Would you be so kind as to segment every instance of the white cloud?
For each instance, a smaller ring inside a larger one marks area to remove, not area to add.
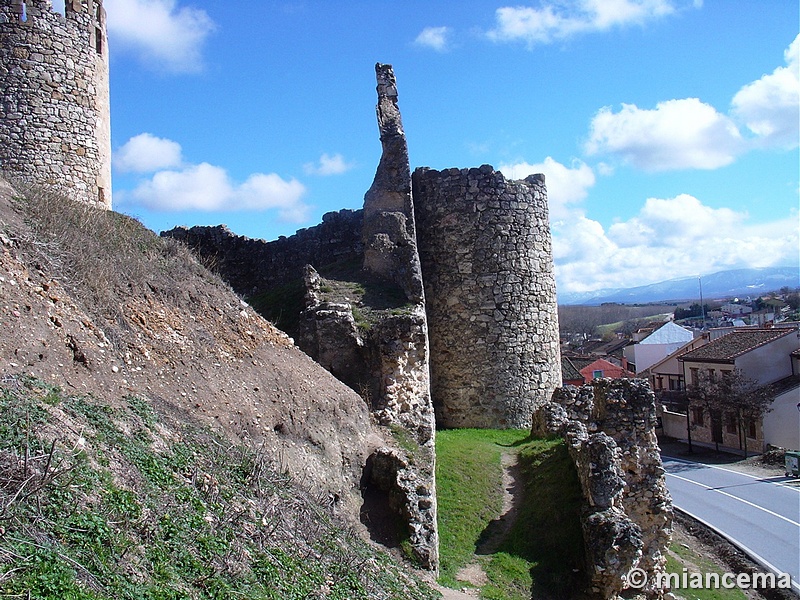
[[[798,117],[800,110],[800,35],[798,35],[784,53],[786,66],[777,68],[770,74],[762,76],[760,79],[745,86],[732,99],[732,113],[743,121],[752,132],[758,136],[764,145],[791,148],[797,147],[800,134],[800,125]]]
[[[177,73],[201,71],[203,65],[202,48],[208,35],[215,29],[214,23],[204,10],[186,6],[178,7],[176,0],[106,0],[107,24],[113,47],[119,46],[128,47],[139,53],[141,59],[154,69]]]
[[[498,169],[509,179],[523,179],[531,174],[544,173],[548,194],[549,210],[551,219],[555,220],[563,218],[566,213],[568,204],[578,202],[586,198],[589,188],[594,186],[596,180],[592,169],[582,161],[576,160],[568,167],[556,161],[551,157],[547,157],[543,163],[531,164],[524,162],[507,165],[500,165]]]
[[[695,98],[659,102],[654,110],[641,109],[631,104],[623,104],[621,110],[615,114],[610,107],[603,107],[592,119],[590,137],[586,145],[586,151],[590,154],[615,154],[637,167],[650,171],[661,171],[692,168],[699,169],[714,169],[732,163],[738,155],[745,150],[745,144],[735,124],[726,116],[719,113],[711,106]]]
[[[570,218],[552,224],[554,257],[559,292],[580,292],[612,287],[630,287],[667,279],[709,273],[734,268],[796,265],[799,240],[796,212],[783,219],[761,224],[750,223],[749,215],[726,208],[711,208],[690,195],[683,194],[667,199],[648,198],[638,214],[629,220],[614,224],[606,231],[599,222],[589,218],[581,211],[575,209]]]
[[[626,222],[615,223],[609,228],[608,235],[611,240],[620,247],[635,247],[645,244],[652,247],[670,247],[685,248],[688,240],[693,244],[703,240],[712,232],[734,232],[748,216],[743,213],[738,213],[727,208],[716,209],[705,206],[696,198],[687,194],[681,194],[671,199],[648,198],[639,214]]]
[[[451,31],[449,27],[443,26],[441,27],[425,27],[422,31],[416,38],[414,42],[415,45],[434,49],[439,52],[443,52],[449,48],[449,39],[451,35]]]
[[[179,211],[184,210],[223,211],[250,210],[259,211],[276,209],[281,219],[288,222],[301,222],[307,219],[309,207],[301,201],[306,192],[305,186],[295,179],[285,180],[276,174],[253,174],[243,183],[237,184],[231,180],[225,169],[206,163],[188,166],[180,170],[166,170],[157,172],[149,179],[140,183],[134,190],[122,194],[124,203],[140,205],[158,211]]]
[[[323,153],[317,163],[305,163],[304,170],[307,174],[312,175],[326,176],[342,174],[354,168],[355,163],[348,163],[341,154],[330,155],[326,153]]]
[[[540,44],[546,44],[578,34],[599,31],[630,25],[640,25],[676,12],[677,8],[675,0],[574,0],[569,2],[543,2],[540,8],[519,6],[498,8],[495,14],[496,26],[486,34],[491,39],[498,42],[523,41],[530,47]]]
[[[149,133],[142,133],[130,139],[113,154],[113,164],[115,169],[121,172],[147,173],[180,166],[182,161],[180,144],[171,140],[157,137]]]

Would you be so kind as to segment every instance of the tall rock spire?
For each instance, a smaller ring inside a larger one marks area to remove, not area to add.
[[[365,195],[363,236],[364,246],[364,269],[372,274],[397,284],[403,291],[410,302],[417,303],[423,301],[423,290],[420,263],[417,249],[411,188],[411,177],[407,146],[397,101],[398,96],[395,76],[391,65],[378,63],[375,67],[378,93],[377,117],[383,151],[373,184]]]

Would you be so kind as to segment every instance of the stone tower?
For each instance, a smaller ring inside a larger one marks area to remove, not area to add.
[[[534,407],[548,401],[561,380],[557,306],[546,190],[543,175],[532,175],[521,181],[508,180],[488,164],[479,168],[436,170],[418,167],[412,177],[418,248],[422,266],[431,350],[431,393],[439,427],[512,428],[530,426]]]
[[[106,14],[101,0],[66,0],[64,16],[54,11],[50,0],[0,0],[0,171],[14,174],[31,183],[58,190],[76,199],[105,208],[111,208],[111,154],[108,49],[106,30]]]

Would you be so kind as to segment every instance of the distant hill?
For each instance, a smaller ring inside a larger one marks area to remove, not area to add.
[[[791,288],[800,287],[800,272],[797,267],[772,267],[729,270],[702,276],[702,289],[704,299],[724,298],[733,296],[754,297],[787,286]],[[629,288],[607,289],[584,293],[567,293],[559,294],[559,303],[566,305],[597,305],[610,302],[627,304],[672,301],[697,300],[700,294],[698,277],[685,277],[647,285]]]

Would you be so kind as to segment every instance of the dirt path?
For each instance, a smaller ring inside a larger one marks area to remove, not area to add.
[[[465,583],[465,587],[461,591],[444,588],[439,589],[443,594],[444,600],[456,600],[479,597],[480,590],[488,581],[478,557],[490,555],[497,552],[517,518],[523,499],[523,488],[517,454],[508,452],[501,455],[503,498],[503,506],[501,515],[487,526],[477,544],[475,559],[460,570],[456,576],[457,581]]]

